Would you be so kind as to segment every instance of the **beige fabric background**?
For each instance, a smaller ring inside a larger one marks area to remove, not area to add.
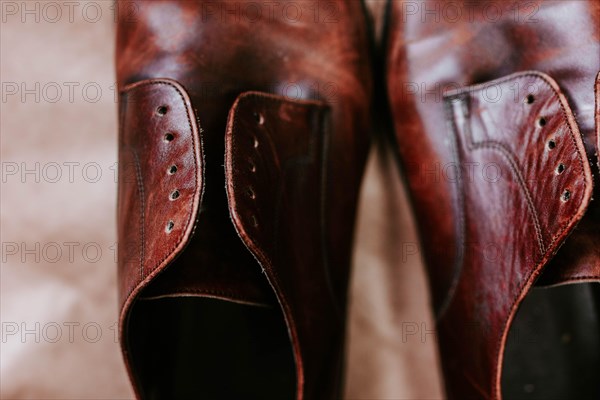
[[[0,317],[2,324],[0,359],[0,396],[4,399],[130,399],[132,395],[115,338],[117,313],[115,249],[115,210],[116,190],[114,165],[117,155],[117,131],[113,65],[114,19],[111,1],[39,1],[17,2],[1,0],[0,75],[2,98],[0,113],[1,157],[2,161],[1,220],[2,265],[0,271]],[[413,224],[395,162],[384,146],[375,145],[369,160],[360,206],[352,286],[345,399],[437,399],[442,398],[433,324],[428,307],[428,295]],[[370,1],[372,8],[381,11],[382,1]]]

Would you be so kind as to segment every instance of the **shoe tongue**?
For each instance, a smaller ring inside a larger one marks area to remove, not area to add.
[[[586,214],[571,235],[546,267],[536,284],[540,286],[558,285],[568,283],[600,281],[600,228],[600,203],[592,201]]]
[[[144,298],[193,296],[218,298],[234,302],[273,306],[277,304],[275,296],[259,264],[245,247],[237,235],[225,208],[208,206],[201,210],[193,238],[179,257],[154,279],[141,295]],[[211,203],[210,199],[204,199]]]
[[[210,297],[238,303],[254,304],[260,306],[275,306],[277,302],[264,275],[259,272],[255,274],[250,272],[257,269],[261,271],[259,265],[227,264],[218,261],[204,264],[198,260],[194,261],[178,259],[153,281],[141,294],[141,298],[182,297]]]

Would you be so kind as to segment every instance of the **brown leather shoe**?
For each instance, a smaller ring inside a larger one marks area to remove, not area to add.
[[[127,1],[120,3],[117,42],[117,70],[120,93],[119,278],[121,310],[120,338],[125,359],[139,398],[332,399],[338,396],[343,355],[347,281],[356,201],[368,145],[368,129],[371,88],[366,19],[361,1],[341,1]]]
[[[386,67],[388,95],[393,115],[397,145],[417,215],[438,325],[439,342],[447,392],[450,399],[551,398],[599,398],[600,342],[600,203],[591,201],[594,188],[599,186],[597,165],[600,95],[597,76],[600,69],[600,2],[592,1],[507,2],[503,1],[415,2],[391,1]]]

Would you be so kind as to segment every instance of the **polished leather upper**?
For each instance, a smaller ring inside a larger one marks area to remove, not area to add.
[[[180,85],[173,81],[156,79],[134,84],[126,89],[121,100],[121,131],[128,133],[120,135],[119,201],[118,205],[119,231],[121,242],[119,254],[120,302],[131,301],[131,294],[143,280],[152,278],[160,268],[170,262],[181,251],[192,232],[199,206],[203,182],[203,161],[198,127],[189,98]],[[153,133],[152,137],[147,136],[149,131]]]
[[[251,91],[241,96],[232,108],[226,135],[226,170],[228,203],[236,230],[250,251],[255,255],[278,296],[293,340],[296,363],[301,363],[302,379],[310,383],[305,398],[336,398],[337,386],[341,380],[341,368],[331,361],[341,362],[344,331],[343,299],[333,285],[340,275],[332,275],[325,226],[328,170],[326,153],[331,137],[328,108],[323,102],[291,102],[276,96]],[[307,210],[316,213],[308,217]]]
[[[518,305],[541,271],[542,266],[550,259],[584,213],[590,201],[592,189],[591,175],[579,133],[567,105],[555,84],[548,76],[526,73],[491,83],[508,94],[510,85],[537,90],[532,104],[527,103],[528,90],[516,90],[517,103],[510,94],[509,99],[490,102],[486,97],[486,86],[448,94],[449,120],[453,130],[456,162],[461,165],[484,165],[482,172],[473,174],[471,180],[464,169],[455,189],[460,193],[456,203],[460,227],[457,250],[461,257],[455,265],[453,287],[446,307],[439,316],[440,350],[446,362],[447,386],[452,393],[462,393],[459,397],[479,397],[470,385],[464,385],[464,379],[475,381],[486,396],[499,396],[499,386],[489,377],[500,380],[499,364],[509,326]],[[473,357],[456,354],[460,343]],[[545,124],[540,126],[539,115],[545,115]]]
[[[132,306],[138,299],[183,295],[197,295],[250,304],[282,307],[296,362],[297,399],[332,398],[337,395],[341,368],[348,273],[356,199],[367,150],[371,80],[366,22],[361,2],[334,1],[285,1],[269,5],[255,2],[175,1],[125,1],[120,4],[123,11],[136,10],[132,18],[119,19],[117,38],[117,72],[120,91],[120,159],[123,171],[119,183],[119,241],[132,251],[120,252],[119,273],[121,304],[121,343],[128,362],[128,319]],[[135,385],[142,386],[129,366]]]
[[[597,202],[592,202],[597,148],[597,92],[594,85],[600,66],[600,3],[591,1],[507,2],[413,2],[393,1],[391,6],[386,63],[387,89],[393,115],[396,139],[418,220],[438,322],[440,349],[449,398],[501,398],[500,378],[503,352],[510,324],[521,301],[534,284],[552,284],[583,280],[600,280],[599,217]]]

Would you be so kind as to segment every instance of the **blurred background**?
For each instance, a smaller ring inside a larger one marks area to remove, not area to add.
[[[2,248],[0,275],[0,398],[9,399],[133,399],[117,342],[116,239],[116,169],[117,151],[116,90],[113,66],[115,17],[113,1],[1,1],[0,48],[0,149],[2,176],[0,195],[0,240]],[[345,399],[442,399],[442,394],[433,322],[429,308],[429,296],[413,221],[394,158],[382,143],[380,132],[373,132],[375,139],[365,176],[357,227],[349,325]],[[384,1],[375,0],[368,4],[380,38]]]

